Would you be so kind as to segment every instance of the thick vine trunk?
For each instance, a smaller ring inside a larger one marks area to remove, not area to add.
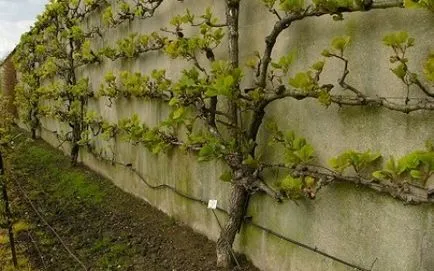
[[[32,139],[36,139],[37,137],[37,130],[39,126],[38,111],[37,106],[39,105],[35,104],[32,104],[33,110],[31,110],[31,125]]]
[[[36,128],[33,128],[32,126],[31,131],[31,137],[32,139],[36,139],[37,137]]]
[[[28,120],[30,124],[31,135],[32,139],[36,139],[36,129],[34,119],[34,110],[32,109],[30,109],[28,113]],[[33,103],[32,106],[33,108]]]
[[[78,159],[80,147],[78,143],[80,141],[81,133],[81,129],[77,128],[79,127],[74,126],[72,130],[72,137],[71,156],[71,162],[74,166],[78,164]]]
[[[10,247],[11,251],[13,264],[16,269],[18,266],[17,258],[16,254],[15,241],[13,232],[13,228],[12,215],[10,208],[9,199],[7,191],[7,186],[5,181],[3,178],[4,172],[3,161],[1,151],[0,154],[0,184],[2,188],[2,193],[4,205],[4,209],[5,213],[7,229],[8,229]]]
[[[73,166],[77,165],[78,163],[79,147],[79,145],[75,143],[74,142],[71,150],[71,162]]]
[[[217,267],[227,268],[232,267],[232,246],[236,235],[242,224],[244,215],[245,205],[248,198],[248,193],[245,188],[245,187],[234,182],[235,184],[232,189],[229,207],[229,220],[221,231],[220,236],[217,242],[216,252],[217,256]],[[226,21],[228,28],[228,35],[229,39],[228,44],[228,52],[231,65],[234,69],[239,67],[239,16],[240,0],[226,0]],[[229,101],[228,108],[232,124],[236,126],[240,126],[239,117],[239,112],[237,103],[234,101]],[[238,133],[234,130],[232,135],[236,140],[237,146],[237,151],[240,151],[241,141]],[[240,94],[239,86],[236,91],[236,96]],[[242,161],[237,161],[236,164],[240,165]]]
[[[236,234],[240,228],[242,224],[244,213],[245,204],[248,198],[248,194],[244,187],[238,185],[234,185],[231,196],[230,200],[229,213],[229,220],[221,231],[220,236],[217,242],[217,266],[219,267],[228,268],[232,266],[233,262],[232,254],[231,252],[233,243],[235,239]]]
[[[229,58],[231,63],[232,68],[239,68],[239,12],[240,0],[227,0],[226,11],[226,17],[228,28],[228,34],[229,38],[228,45]],[[233,125],[237,126],[239,124],[238,117],[238,108],[234,99],[233,101],[229,101],[229,111],[232,118],[231,120]],[[239,143],[239,138],[236,132],[232,134],[237,140]],[[238,95],[240,93],[239,86],[237,92]]]

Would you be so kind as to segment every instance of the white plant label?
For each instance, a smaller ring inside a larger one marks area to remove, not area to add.
[[[217,200],[209,200],[208,204],[208,208],[211,209],[216,209],[217,207]]]

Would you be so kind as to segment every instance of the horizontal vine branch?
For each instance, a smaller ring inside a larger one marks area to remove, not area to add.
[[[385,9],[395,7],[403,7],[405,3],[401,0],[388,0],[386,1],[371,1],[372,5],[368,6],[355,7],[351,9],[335,11],[323,10],[319,10],[318,7],[308,6],[304,11],[297,14],[290,14],[282,18],[276,22],[271,33],[267,36],[265,40],[266,46],[263,56],[261,60],[261,66],[257,84],[261,87],[265,88],[267,79],[267,73],[271,60],[271,56],[278,37],[279,35],[293,23],[304,19],[310,17],[318,17],[326,15],[331,15],[339,13],[347,13],[365,11],[376,9]]]
[[[324,186],[337,182],[346,183],[350,183],[370,188],[378,192],[388,194],[395,198],[402,200],[410,204],[430,203],[434,203],[434,191],[408,183],[384,183],[374,179],[367,179],[360,176],[346,176],[332,170],[317,166],[309,165],[299,165],[292,167],[282,164],[266,164],[263,168],[282,168],[288,170],[294,177],[304,177],[308,176],[316,178],[319,180],[319,189]]]
[[[414,111],[425,110],[429,111],[434,110],[434,100],[427,98],[420,98],[408,99],[414,103],[406,104],[400,104],[391,101],[387,98],[383,97],[371,97],[362,95],[357,97],[356,96],[330,95],[331,101],[335,104],[340,106],[344,105],[351,106],[366,106],[383,107],[390,110],[405,113],[410,113]],[[278,95],[273,96],[265,100],[263,106],[264,108],[270,103],[274,101],[288,97],[290,97],[298,100],[302,100],[308,98],[313,98],[317,99],[321,96],[319,92],[311,92],[307,93],[305,92],[292,89],[285,89],[283,93]]]

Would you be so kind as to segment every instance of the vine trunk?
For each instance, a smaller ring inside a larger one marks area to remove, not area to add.
[[[235,237],[241,226],[243,221],[245,203],[248,198],[248,194],[246,190],[243,186],[237,185],[235,184],[233,187],[230,200],[229,211],[229,217],[228,221],[222,230],[219,238],[217,242],[217,266],[219,267],[228,268],[232,266],[232,247]]]

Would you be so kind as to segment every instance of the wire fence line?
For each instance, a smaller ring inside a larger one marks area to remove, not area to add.
[[[72,259],[78,263],[83,269],[83,270],[87,271],[89,270],[85,265],[72,251],[68,246],[66,243],[60,236],[55,229],[51,226],[40,212],[33,201],[31,200],[23,188],[19,183],[17,180],[13,180],[14,183],[26,201],[33,211],[38,217],[47,227],[54,235],[56,238],[64,248],[66,252],[70,255]]]

